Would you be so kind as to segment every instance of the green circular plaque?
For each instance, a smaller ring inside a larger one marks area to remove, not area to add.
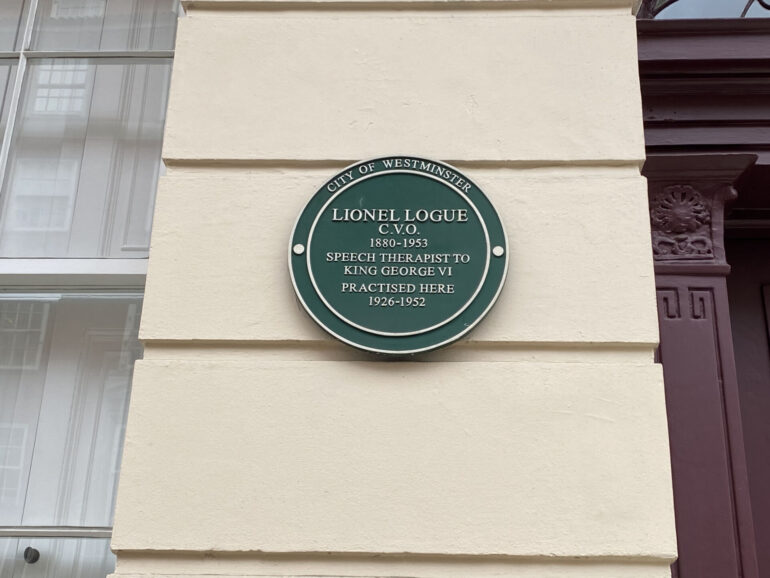
[[[489,310],[499,294],[506,275],[508,247],[502,224],[492,204],[476,185],[456,169],[442,162],[406,156],[393,156],[358,162],[329,179],[315,194],[297,219],[289,247],[289,265],[294,287],[305,309],[328,333],[355,347],[380,353],[409,354],[434,349],[453,342],[471,330]]]

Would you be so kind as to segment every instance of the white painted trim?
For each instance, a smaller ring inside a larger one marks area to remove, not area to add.
[[[111,538],[112,534],[112,529],[108,527],[55,527],[9,526],[7,527],[0,527],[0,538],[22,538],[26,537],[33,538],[45,537],[58,538]]]
[[[129,287],[143,289],[147,270],[147,259],[108,259],[0,259],[0,286],[6,288],[17,287],[65,287],[82,286],[105,287]]]
[[[136,51],[33,51],[29,50],[24,52],[24,56],[28,59],[73,58],[91,59],[114,58],[123,58],[138,59],[145,58],[149,59],[154,58],[165,58],[169,59],[174,57],[174,50]]]

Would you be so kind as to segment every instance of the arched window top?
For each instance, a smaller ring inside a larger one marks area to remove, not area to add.
[[[668,19],[697,19],[720,18],[770,18],[770,0],[643,0],[638,16],[642,18],[654,18],[659,20]]]

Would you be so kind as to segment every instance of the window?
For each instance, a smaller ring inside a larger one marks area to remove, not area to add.
[[[643,0],[638,17],[646,18],[667,19],[696,19],[719,18],[765,18],[770,17],[770,2],[766,0]]]
[[[177,0],[1,0],[0,17],[0,575],[4,578],[71,576],[81,578],[102,578],[114,570],[114,557],[109,550],[114,500],[134,361],[141,356],[138,331],[156,185],[163,168],[160,155],[178,11]],[[36,562],[25,562],[24,552],[32,548],[40,554]]]
[[[142,350],[136,337],[141,304],[141,293],[115,294],[47,294],[4,295],[0,302],[0,346],[4,355],[0,362],[0,500],[0,524],[11,535],[15,528],[23,536],[1,538],[9,567],[4,576],[24,575],[22,551],[34,543],[40,554],[39,564],[53,576],[105,576],[113,560],[107,548],[132,368]],[[82,550],[89,553],[87,561],[75,554]],[[101,538],[97,545],[89,542]]]
[[[0,160],[0,258],[146,258],[148,251],[153,195],[161,169],[160,149],[171,64],[175,17],[173,0],[39,0],[35,14],[26,16],[30,25],[24,36],[31,49],[22,49],[10,58],[0,59],[0,92],[5,95],[1,123],[6,126]]]

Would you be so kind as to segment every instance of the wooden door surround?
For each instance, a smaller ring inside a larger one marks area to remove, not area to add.
[[[741,403],[741,387],[738,376],[728,296],[729,254],[725,252],[725,230],[749,237],[770,235],[770,19],[742,20],[638,20],[639,61],[647,152],[643,173],[647,176],[661,339],[659,357],[663,365],[669,425],[679,556],[672,573],[682,578],[770,578],[769,515],[752,502]]]

